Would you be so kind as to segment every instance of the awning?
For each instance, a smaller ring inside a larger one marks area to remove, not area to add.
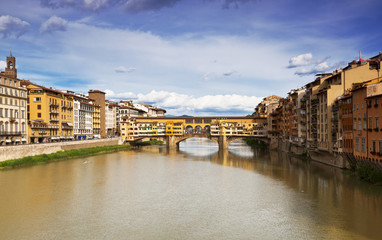
[[[11,143],[12,141],[7,139],[6,142],[7,143]]]
[[[28,140],[24,138],[23,139],[22,137],[22,141],[25,142]]]
[[[21,140],[20,139],[16,139],[15,142],[20,142]]]

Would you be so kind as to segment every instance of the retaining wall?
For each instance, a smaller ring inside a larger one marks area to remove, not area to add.
[[[112,138],[110,139],[87,140],[79,141],[75,141],[52,143],[30,144],[26,145],[4,146],[0,147],[0,161],[4,161],[7,160],[20,158],[28,156],[32,156],[42,154],[46,154],[53,153],[58,151],[85,148],[95,147],[100,146],[117,145],[122,143],[120,138]]]

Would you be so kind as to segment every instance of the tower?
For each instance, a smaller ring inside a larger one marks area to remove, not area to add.
[[[105,113],[106,109],[105,98],[105,92],[104,92],[97,90],[89,90],[88,95],[89,93],[89,98],[93,99],[94,100],[96,104],[100,106],[100,134],[102,138],[103,138],[107,137],[106,126],[106,118]]]
[[[7,62],[7,67],[5,69],[5,75],[12,78],[17,78],[17,74],[16,63],[15,57],[12,56],[12,52],[10,50],[10,56],[8,56],[6,60]]]

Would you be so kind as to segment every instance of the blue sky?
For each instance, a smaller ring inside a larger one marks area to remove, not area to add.
[[[18,76],[46,86],[86,93],[90,88],[106,91],[109,99],[132,99],[136,101],[150,103],[165,108],[172,115],[244,115],[252,113],[255,106],[264,97],[274,94],[284,97],[290,89],[297,88],[313,80],[316,73],[332,71],[357,58],[361,50],[363,58],[375,56],[382,50],[380,15],[382,1],[376,0],[323,0],[319,1],[297,0],[26,0],[8,1],[0,0],[0,35],[1,39],[0,58],[0,68],[4,68],[5,60],[11,48],[17,59]]]

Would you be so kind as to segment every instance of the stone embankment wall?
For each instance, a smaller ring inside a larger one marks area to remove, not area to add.
[[[42,154],[48,154],[53,153],[59,151],[86,148],[101,146],[116,145],[121,144],[120,138],[111,138],[109,139],[88,140],[80,141],[75,141],[52,143],[32,144],[24,145],[8,146],[4,146],[0,147],[0,161],[4,161],[7,160],[20,158],[28,156],[32,156]]]
[[[326,151],[316,150],[318,149],[310,150],[303,147],[292,144],[288,141],[286,141],[278,140],[278,143],[274,142],[270,147],[270,149],[275,150],[279,150],[297,155],[300,155],[307,152],[311,160],[322,163],[328,165],[340,168],[349,168],[349,164],[346,158],[345,158],[341,155],[336,154],[332,154]]]

